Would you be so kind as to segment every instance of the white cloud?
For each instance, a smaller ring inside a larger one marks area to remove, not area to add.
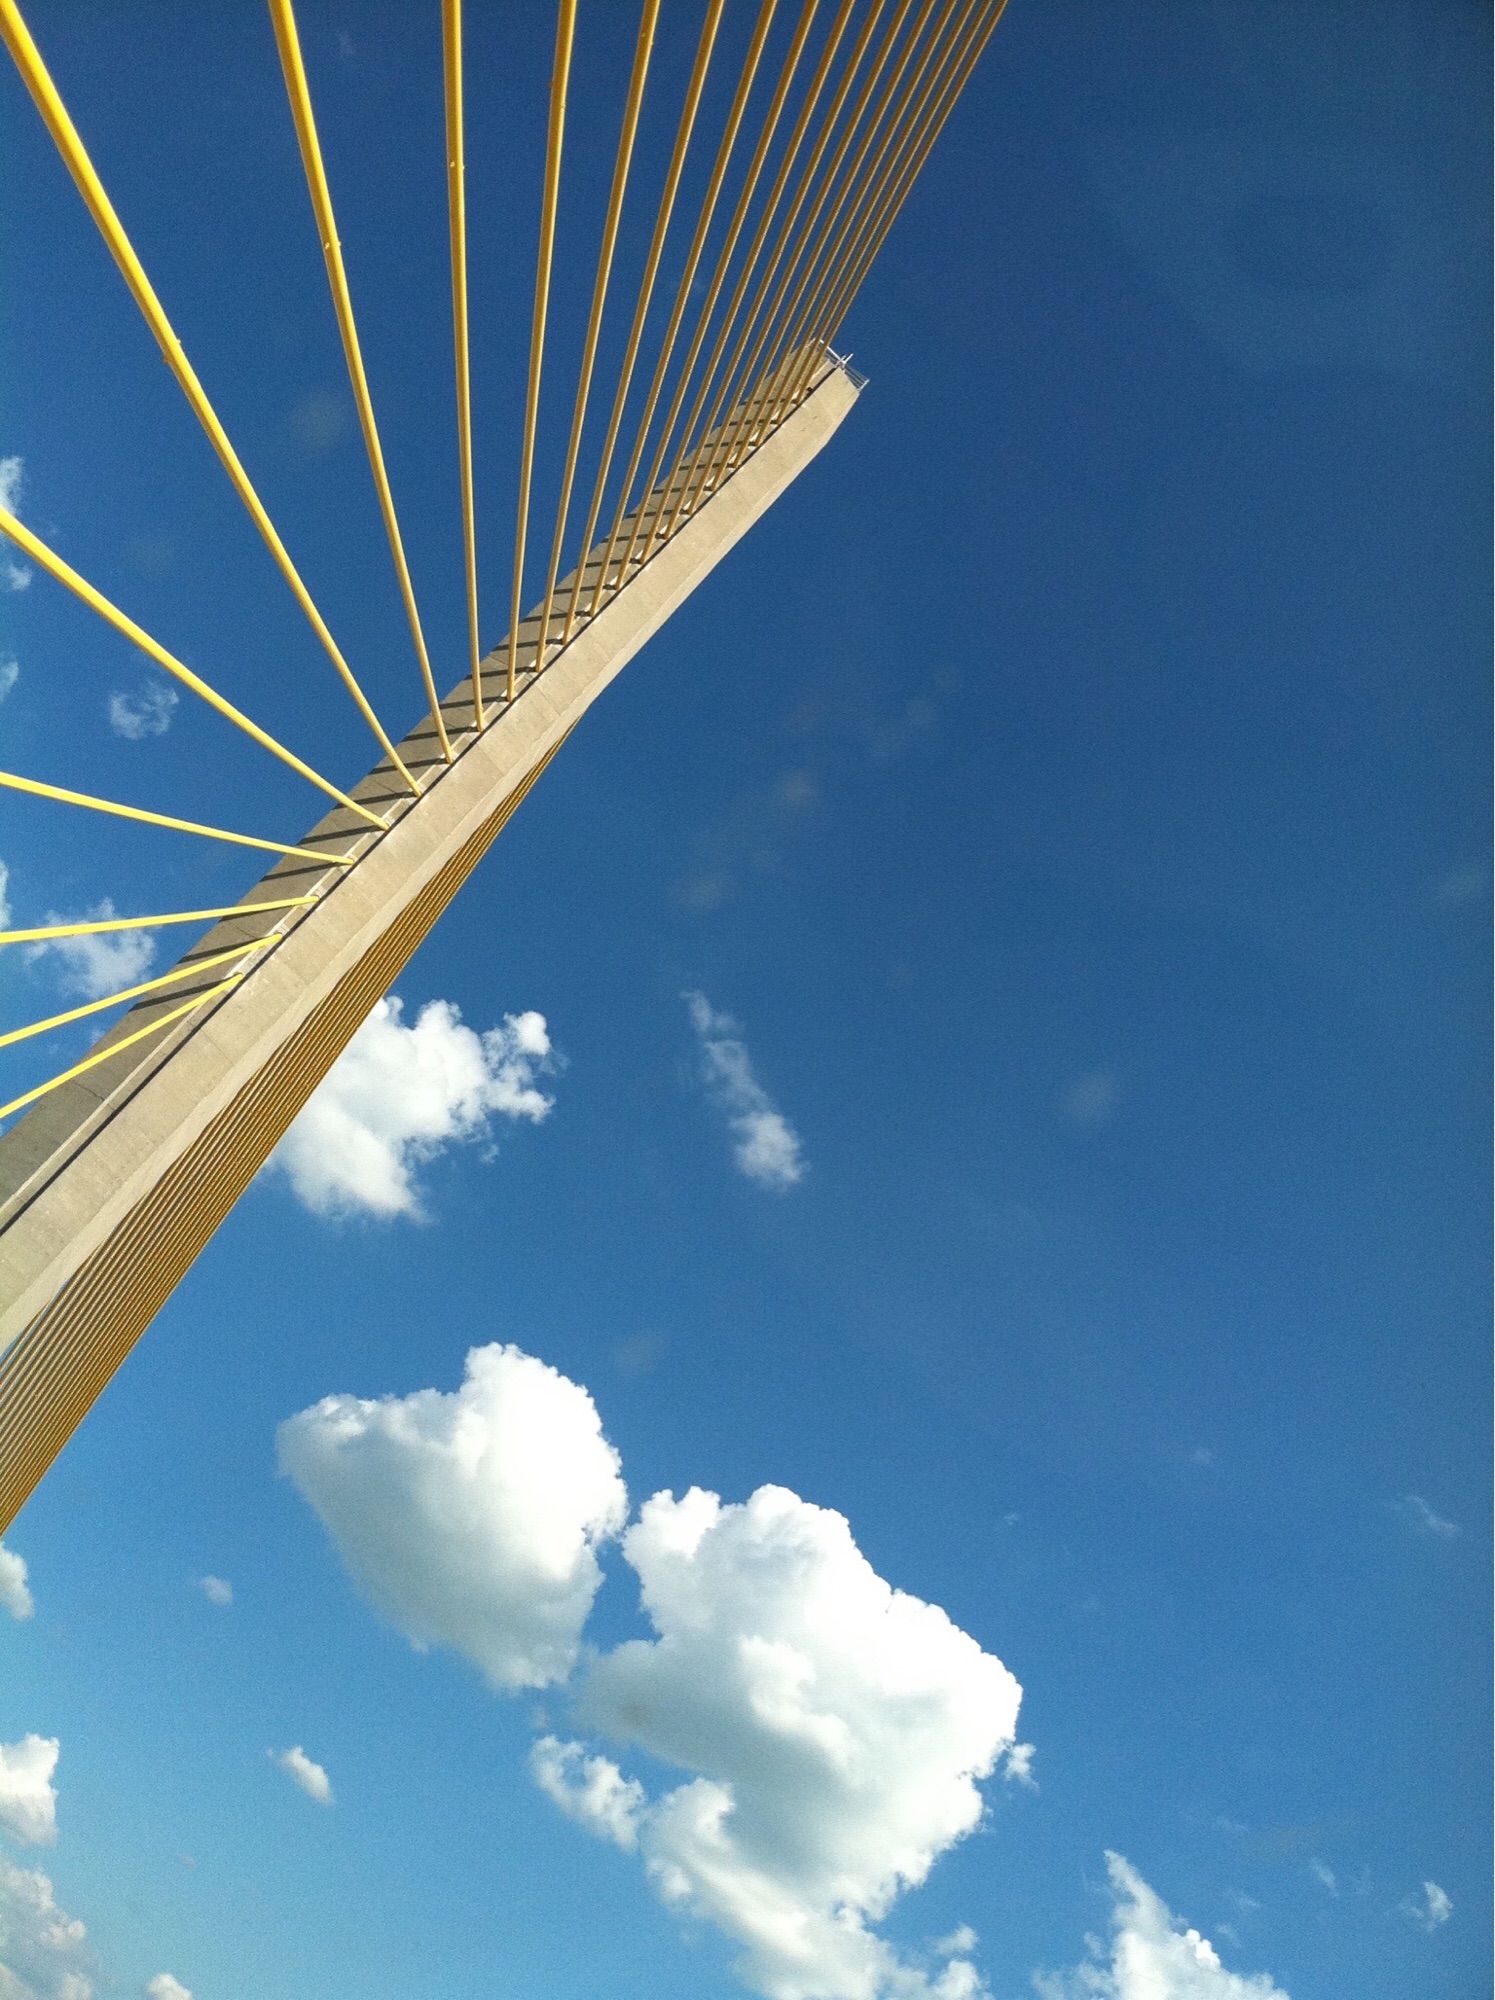
[[[198,1587],[211,1604],[221,1609],[233,1605],[233,1592],[231,1584],[225,1580],[210,1574],[199,1579]]]
[[[329,1775],[323,1766],[308,1756],[300,1745],[294,1745],[283,1751],[269,1753],[275,1763],[315,1802],[329,1806],[335,1803]]]
[[[28,1584],[28,1569],[25,1559],[0,1543],[0,1606],[16,1620],[26,1620],[34,1614],[34,1603]]]
[[[904,1958],[874,1930],[903,1890],[923,1881],[939,1854],[978,1825],[984,1807],[979,1785],[1012,1739],[1021,1692],[1011,1674],[937,1608],[890,1587],[860,1554],[844,1517],[770,1485],[737,1506],[699,1489],[651,1498],[622,1542],[656,1638],[626,1642],[590,1663],[579,1688],[578,1712],[587,1725],[692,1775],[655,1799],[640,1798],[609,1759],[597,1770],[576,1744],[541,1753],[542,1783],[577,1817],[624,1845],[637,1844],[656,1890],[672,1909],[710,1921],[744,1949],[741,1975],[769,2000],[973,1999],[985,1991],[973,1965],[958,1956],[936,1971]]]
[[[1308,1865],[1310,1874],[1330,1895],[1338,1896],[1338,1879],[1334,1870],[1317,1857],[1311,1857]]]
[[[24,460],[18,455],[0,456],[0,505],[13,514],[18,512],[24,473]],[[0,546],[0,588],[18,592],[28,588],[33,576],[32,569],[5,552],[11,545],[3,542]]]
[[[806,1171],[799,1136],[757,1081],[737,1023],[732,1017],[714,1010],[704,994],[694,991],[684,994],[692,1024],[701,1044],[703,1077],[723,1107],[735,1139],[733,1152],[737,1166],[748,1178],[780,1193],[799,1183]]]
[[[20,1868],[0,1856],[0,2000],[92,2000],[91,1960],[85,1944],[85,1925],[58,1907],[50,1879],[40,1871]]]
[[[60,1746],[58,1739],[29,1734],[14,1744],[0,1744],[0,1826],[22,1843],[32,1845],[51,1845],[56,1839],[56,1790],[51,1780],[58,1761]]]
[[[1409,1895],[1399,1907],[1403,1913],[1431,1934],[1450,1920],[1453,1908],[1452,1899],[1444,1889],[1435,1882],[1428,1880],[1422,1884],[1423,1892],[1421,1899]]]
[[[55,961],[58,967],[58,982],[64,993],[88,999],[102,998],[140,982],[155,956],[155,942],[146,931],[128,931],[57,939],[27,947],[28,961]],[[69,917],[50,910],[43,921],[48,925],[112,920],[118,914],[112,900],[107,897],[80,916]]]
[[[162,1972],[148,1980],[144,1989],[145,2000],[194,2000],[190,1990],[170,1973]]]
[[[20,677],[20,667],[13,655],[0,658],[0,702],[4,701],[14,689]]]
[[[616,1763],[603,1756],[586,1754],[583,1745],[547,1735],[536,1742],[530,1754],[530,1769],[538,1785],[563,1811],[600,1837],[610,1839],[627,1851],[636,1848],[639,1817],[647,1801],[644,1789],[637,1781],[624,1779]]]
[[[628,1494],[589,1392],[516,1347],[493,1344],[469,1352],[463,1384],[454,1394],[427,1388],[403,1399],[332,1396],[280,1425],[280,1463],[322,1520],[354,1580],[386,1618],[419,1648],[447,1646],[469,1658],[500,1690],[544,1686],[567,1677],[601,1577],[595,1550],[622,1529]]]
[[[1436,1538],[1447,1539],[1459,1535],[1459,1524],[1438,1514],[1423,1497],[1409,1493],[1390,1503],[1391,1509],[1418,1532]]]
[[[1033,1984],[1041,2000],[1288,2000],[1286,1995],[1266,1974],[1240,1975],[1226,1970],[1213,1946],[1195,1929],[1185,1927],[1122,1856],[1111,1852],[1105,1857],[1114,1898],[1110,1952],[1097,1940],[1088,1940],[1090,1960],[1066,1973],[1036,1973]]]
[[[1032,1764],[1037,1751],[1032,1743],[1013,1743],[1002,1760],[1001,1773],[1005,1781],[1013,1782],[1026,1789],[1037,1791],[1039,1786],[1032,1774]]]
[[[169,684],[147,683],[136,696],[120,690],[111,691],[107,708],[109,724],[114,733],[127,740],[136,742],[164,735],[169,730],[180,696]]]
[[[534,1080],[550,1066],[551,1046],[544,1017],[534,1011],[505,1016],[503,1024],[480,1035],[463,1024],[457,1007],[441,999],[426,1004],[409,1027],[403,1022],[403,1002],[394,994],[380,1000],[271,1158],[288,1176],[296,1196],[316,1215],[423,1216],[415,1171],[448,1145],[484,1137],[494,1115],[540,1123],[554,1106]]]
[[[974,1950],[979,1942],[978,1933],[968,1924],[960,1924],[951,1933],[933,1943],[932,1949],[937,1956],[944,1957],[967,1955]]]
[[[9,883],[9,868],[4,862],[0,862],[0,928],[10,927],[12,913],[8,895]]]

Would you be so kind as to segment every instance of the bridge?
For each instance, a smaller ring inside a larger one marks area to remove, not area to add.
[[[136,929],[194,934],[167,972],[0,1034],[0,1049],[46,1047],[98,1015],[104,1031],[86,1052],[3,1095],[0,1144],[0,1532],[8,1525],[189,1266],[597,696],[829,441],[865,385],[837,348],[845,319],[1003,11],[1003,0],[771,0],[727,23],[726,0],[704,0],[693,58],[684,76],[655,73],[661,0],[642,0],[602,215],[564,200],[568,85],[580,31],[577,0],[558,0],[518,452],[516,533],[502,588],[505,636],[483,651],[477,551],[461,0],[431,10],[432,60],[443,72],[456,427],[451,463],[460,509],[468,657],[441,668],[430,658],[364,362],[334,207],[335,182],[357,165],[325,157],[292,0],[269,0],[270,22],[355,405],[424,704],[413,727],[392,735],[323,617],[191,362],[16,1],[0,0],[0,36],[169,370],[380,755],[364,779],[342,788],[196,672],[12,511],[0,506],[0,533],[54,585],[73,594],[170,678],[329,801],[311,830],[246,831],[193,821],[153,804],[94,796],[47,774],[0,771],[0,786],[54,808],[135,822],[275,858],[235,904],[0,931],[8,948]],[[541,393],[555,394],[552,282],[558,250],[583,256],[597,244],[576,376],[561,383],[571,414],[554,525],[530,533]],[[649,92],[669,102],[675,132],[660,185],[634,169],[641,115]],[[731,65],[729,103],[717,129],[707,130],[702,106],[725,58]],[[598,380],[604,325],[626,331],[613,379]]]

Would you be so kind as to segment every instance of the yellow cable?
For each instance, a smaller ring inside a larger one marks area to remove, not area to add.
[[[692,439],[716,377],[716,369],[731,333],[736,315],[792,165],[809,113],[802,110],[801,120],[791,132],[701,378],[699,388],[683,427],[681,450],[669,483],[676,488],[661,532],[665,540],[675,531],[689,473],[693,470]],[[783,106],[783,101],[803,51],[819,2],[807,0],[784,64],[779,83],[754,159],[750,164],[709,296],[713,308]],[[683,376],[688,378],[705,335],[709,311],[704,311]],[[804,100],[813,108],[812,94]]]
[[[4,1120],[33,1102],[121,1052],[163,1029],[240,982],[245,974],[233,975],[132,1033],[97,1049],[74,1066],[26,1092],[0,1107],[0,1120]]]
[[[349,375],[386,532],[432,716],[443,756],[450,764],[452,753],[441,711],[382,450],[364,364],[291,0],[269,0],[271,15]]]
[[[163,975],[91,1001],[51,1017],[0,1034],[0,1048],[7,1047],[47,1031],[65,1026],[115,1005],[163,988],[195,974],[280,942],[279,935],[270,935],[250,940],[233,949],[214,954],[197,962],[179,965]]]
[[[382,831],[389,823],[339,789],[252,721],[114,605],[4,507],[0,505],[0,531],[142,651],[241,730],[337,802]]]
[[[698,42],[694,63],[655,220],[621,370],[615,392],[563,634],[563,642],[570,639],[576,619],[584,574],[597,522],[646,317],[692,131],[725,0],[711,0]],[[603,566],[588,609],[588,616],[595,615],[606,571]]]
[[[644,0],[595,278],[551,552],[536,655],[537,665],[543,666],[575,472],[603,314],[659,9],[661,0]],[[579,560],[584,563],[587,551],[584,547]]]
[[[855,115],[843,130],[842,138],[787,261],[780,289],[765,315],[758,339],[743,375],[743,394],[731,425],[725,429],[726,450],[719,450],[713,470],[719,480],[730,475],[742,458],[744,441],[750,441],[782,357],[772,341],[781,332],[783,319],[796,308],[803,288],[803,276],[787,310],[785,306],[818,220],[834,186],[837,165],[854,135],[867,95],[865,86]],[[900,61],[886,86],[863,143],[874,136],[931,15],[936,0],[927,0],[905,46]],[[891,34],[885,41],[873,64],[872,79],[879,75],[891,49]],[[934,46],[957,0],[945,0],[945,12],[937,23],[930,46]],[[850,75],[843,84],[843,94],[849,87]],[[841,98],[831,114],[837,115]]]
[[[443,0],[443,51],[449,221],[460,488],[463,523],[467,617],[475,728],[484,727],[477,599],[466,256],[465,153],[463,110],[461,0]]]
[[[551,274],[569,70],[574,38],[576,0],[560,0],[552,77],[539,246],[536,271],[512,585],[507,671],[507,698],[515,699],[523,573],[550,279]]]
[[[323,620],[208,399],[133,248],[14,0],[0,0],[0,33],[130,291],[230,479],[313,628],[384,751],[413,793],[419,789],[388,737]]]
[[[786,245],[809,191],[840,106],[870,38],[878,9],[863,24],[821,132],[802,171],[793,198],[776,235],[756,291],[726,366],[687,481],[694,479],[694,490],[688,491],[684,507],[688,513],[699,505],[714,469],[721,435],[712,436],[724,408],[730,408],[728,399],[744,353],[752,339],[763,307],[780,267]],[[853,12],[856,0],[842,0],[800,111],[787,157],[794,157],[823,90]],[[782,174],[773,191],[775,201],[782,192]]]
[[[790,345],[803,348],[789,387],[788,404],[800,400],[817,361],[871,267],[980,56],[1002,16],[1007,0],[998,0],[985,20],[977,18],[975,3],[960,24],[965,39],[958,32],[920,110],[923,124],[905,135],[850,248],[833,275],[827,269]]]
[[[824,178],[821,189],[795,250],[791,266],[800,273],[791,297],[782,294],[775,308],[776,319],[766,350],[768,357],[755,383],[753,409],[745,435],[740,427],[727,467],[729,474],[750,446],[777,422],[799,370],[803,327],[795,316],[817,271],[837,269],[862,212],[865,193],[900,130],[899,122],[937,48],[952,16],[957,0],[947,0],[914,78],[894,114],[865,182],[858,179],[934,8],[934,0],[927,0],[863,135],[859,149],[838,188],[835,180],[860,122],[873,83],[890,53],[892,30]],[[818,285],[802,318],[808,320],[823,289]],[[838,236],[835,225],[853,196],[851,210]],[[812,243],[811,235],[823,212],[826,218]],[[820,260],[828,242],[832,245],[822,268]],[[969,13],[978,0],[967,0]],[[837,196],[827,212],[832,192]]]
[[[0,945],[39,942],[243,916],[310,905],[318,899],[310,895],[282,899],[159,915],[49,925],[27,929],[0,931]]]
[[[114,802],[0,771],[0,787],[137,821],[262,850],[337,865],[351,865],[356,857],[270,841]]]
[[[637,468],[692,287],[778,1],[762,0],[759,15],[729,111],[656,365],[641,424],[635,460],[625,481],[621,504],[626,504],[627,492]],[[709,286],[703,319],[684,365],[653,458],[645,478],[620,568],[619,585],[627,578],[649,499],[662,468],[674,426],[720,285],[719,279]],[[748,198],[766,147],[760,140],[742,194]],[[723,248],[729,257],[746,202],[741,200]],[[655,526],[663,513],[663,494],[655,515]],[[774,118],[781,98],[776,94]]]

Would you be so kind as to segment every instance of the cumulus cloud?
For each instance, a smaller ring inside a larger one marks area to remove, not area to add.
[[[22,1869],[0,1856],[0,1995],[5,2000],[93,2000],[92,1962],[85,1943],[85,1925],[58,1907],[50,1879],[41,1871]]]
[[[51,1780],[58,1761],[60,1746],[58,1739],[29,1734],[13,1744],[0,1744],[0,1826],[22,1843],[32,1845],[51,1845],[56,1839],[56,1790]]]
[[[151,682],[144,685],[137,695],[116,689],[109,696],[107,710],[110,727],[120,737],[135,742],[164,735],[169,730],[179,699],[177,691],[168,685]]]
[[[1438,1539],[1448,1539],[1458,1535],[1460,1531],[1459,1524],[1438,1514],[1423,1497],[1415,1494],[1407,1494],[1390,1503],[1392,1511],[1419,1533]]]
[[[1421,1897],[1409,1896],[1400,1906],[1402,1913],[1431,1934],[1450,1920],[1453,1908],[1452,1900],[1446,1891],[1434,1881],[1428,1880],[1423,1883]]]
[[[17,661],[12,655],[0,659],[0,702],[4,701],[14,689],[20,677],[20,669]]]
[[[984,2000],[964,1928],[925,1953],[900,1953],[877,1928],[904,1890],[923,1882],[939,1855],[981,1823],[982,1785],[1007,1752],[1026,1773],[1032,1749],[1014,1744],[1020,1690],[1010,1672],[938,1608],[889,1586],[862,1556],[842,1515],[768,1486],[736,1505],[700,1489],[654,1495],[621,1539],[653,1636],[584,1655],[579,1641],[601,1578],[598,1548],[623,1531],[629,1507],[619,1464],[588,1391],[511,1345],[472,1350],[460,1389],[377,1400],[331,1396],[280,1426],[280,1464],[322,1519],[355,1583],[416,1647],[447,1646],[475,1663],[497,1690],[571,1683],[576,1734],[541,1733],[529,1756],[533,1779],[559,1809],[593,1834],[637,1855],[659,1896],[679,1914],[712,1923],[742,1951],[742,1976],[768,2000]],[[640,1775],[625,1769],[629,1751],[649,1761]],[[650,1783],[659,1764],[680,1776]]]
[[[34,1614],[34,1602],[28,1584],[28,1567],[23,1557],[0,1544],[0,1606],[15,1620],[29,1619]]]
[[[694,1030],[700,1042],[704,1080],[723,1108],[735,1139],[733,1154],[737,1166],[749,1178],[774,1191],[784,1192],[801,1181],[806,1170],[799,1136],[757,1081],[737,1022],[727,1014],[715,1011],[703,993],[693,990],[684,995]]]
[[[55,939],[26,948],[28,960],[56,966],[59,985],[64,993],[87,999],[102,998],[139,982],[155,957],[155,942],[146,931],[131,931]],[[80,916],[65,916],[49,910],[44,920],[47,925],[113,920],[118,914],[112,900],[106,897]]]
[[[1113,1900],[1110,1950],[1098,1940],[1089,1939],[1090,1961],[1067,1972],[1035,1974],[1034,1985],[1041,2000],[1289,2000],[1266,1974],[1241,1975],[1226,1970],[1213,1946],[1196,1929],[1185,1927],[1123,1857],[1108,1851],[1106,1859]]]
[[[319,1804],[331,1806],[335,1801],[329,1775],[323,1766],[308,1756],[300,1745],[294,1745],[282,1751],[269,1753],[274,1762],[290,1777],[305,1794]]]
[[[458,1008],[446,1000],[430,1001],[407,1026],[401,1000],[392,994],[380,1000],[272,1156],[303,1203],[319,1216],[423,1217],[416,1171],[449,1145],[485,1137],[495,1116],[540,1123],[554,1106],[535,1081],[551,1064],[552,1049],[544,1016],[532,1011],[505,1016],[502,1025],[480,1034],[462,1023]]]
[[[578,1687],[578,1714],[588,1727],[688,1774],[684,1782],[651,1799],[610,1760],[586,1756],[577,1743],[537,1749],[537,1775],[549,1794],[594,1831],[640,1851],[653,1886],[670,1908],[711,1922],[743,1949],[741,1976],[768,2000],[868,2000],[894,1992],[907,2000],[971,2000],[986,1989],[965,1957],[924,1968],[899,1953],[874,1929],[903,1890],[924,1881],[937,1857],[981,1821],[980,1785],[1013,1737],[1021,1690],[1009,1672],[936,1607],[890,1587],[863,1557],[843,1516],[769,1485],[738,1505],[699,1489],[653,1497],[622,1541],[656,1637],[627,1642],[591,1661]]]
[[[144,1989],[145,2000],[194,2000],[190,1990],[169,1972],[162,1972],[148,1980]]]
[[[231,1583],[212,1574],[200,1577],[198,1587],[211,1604],[220,1608],[227,1608],[233,1604],[233,1592]]]
[[[596,1550],[624,1527],[628,1502],[619,1462],[588,1391],[516,1347],[493,1344],[469,1352],[462,1386],[452,1394],[429,1388],[403,1398],[329,1397],[282,1424],[278,1436],[280,1464],[320,1517],[356,1583],[384,1616],[418,1648],[448,1646],[474,1663],[497,1689],[541,1687],[567,1677],[601,1577]]]

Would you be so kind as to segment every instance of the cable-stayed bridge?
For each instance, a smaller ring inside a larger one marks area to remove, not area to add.
[[[576,0],[557,4],[543,159],[533,171],[538,226],[518,448],[515,544],[503,578],[479,576],[476,493],[492,469],[473,427],[469,275],[462,0],[431,8],[431,60],[443,73],[456,431],[448,446],[460,511],[467,659],[432,662],[403,538],[336,223],[335,188],[358,164],[325,156],[292,0],[269,0],[268,61],[279,61],[353,398],[408,633],[421,719],[395,737],[312,596],[157,292],[17,0],[0,0],[0,33],[61,160],[187,403],[380,756],[362,781],[341,787],[139,624],[127,608],[6,507],[0,529],[21,557],[137,647],[158,669],[321,794],[327,809],[307,834],[204,824],[152,802],[101,797],[68,783],[66,771],[0,772],[0,786],[36,801],[28,828],[54,809],[146,824],[169,838],[182,835],[274,857],[236,903],[0,931],[11,948],[140,929],[193,939],[167,972],[0,1034],[19,1057],[62,1045],[65,1057],[0,1096],[0,1531],[8,1524],[184,1272],[597,695],[829,440],[864,385],[835,348],[846,316],[1001,15],[1005,0],[762,0],[754,7],[701,0],[689,66],[655,63],[662,0],[641,0],[606,195],[567,182],[567,92],[589,19]],[[554,520],[532,520],[542,393],[570,407]],[[558,382],[557,351],[576,352],[550,311],[559,257],[594,260],[576,367]],[[643,172],[636,155],[645,107],[663,99],[673,133],[662,177]],[[485,654],[479,624],[497,580],[506,634]],[[97,1015],[105,1032],[80,1055],[67,1042]]]

